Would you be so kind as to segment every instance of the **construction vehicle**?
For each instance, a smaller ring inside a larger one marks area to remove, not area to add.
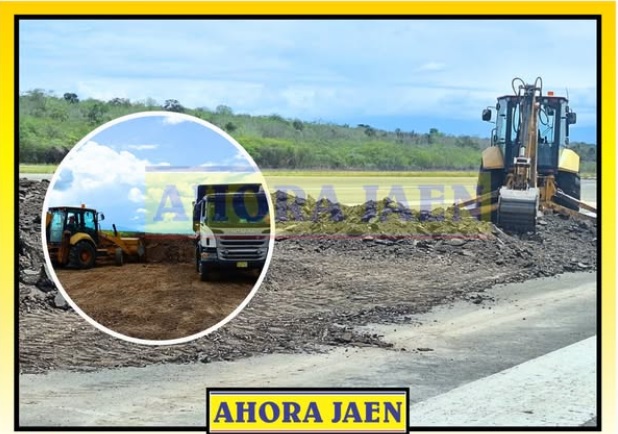
[[[195,253],[196,269],[202,281],[209,280],[212,271],[233,270],[262,270],[265,264],[269,247],[270,231],[269,208],[266,195],[261,184],[219,184],[213,185],[203,184],[197,186],[193,212],[193,227],[195,234]]]
[[[143,241],[138,237],[119,237],[115,225],[113,225],[113,235],[103,232],[98,223],[104,219],[104,214],[98,212],[94,209],[82,207],[49,207],[46,216],[46,239],[49,256],[54,266],[68,266],[80,269],[86,269],[94,267],[98,261],[112,260],[117,265],[123,265],[126,260],[145,261],[145,249]]]
[[[537,220],[544,212],[552,211],[571,216],[592,220],[596,220],[596,208],[581,201],[579,156],[569,147],[569,127],[576,123],[576,113],[570,109],[568,99],[550,92],[544,95],[541,76],[529,85],[519,78],[512,79],[513,94],[498,97],[496,106],[483,110],[481,119],[494,123],[491,145],[483,151],[477,185],[477,194],[475,198],[455,205],[458,209],[471,207],[471,211],[481,218],[490,220],[500,228],[514,232],[535,232]]]

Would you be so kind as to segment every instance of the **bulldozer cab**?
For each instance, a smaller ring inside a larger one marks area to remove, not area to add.
[[[57,207],[48,209],[47,224],[47,242],[50,244],[60,244],[63,240],[64,233],[67,231],[72,235],[76,233],[85,233],[89,235],[95,243],[98,243],[98,218],[96,210],[86,208],[70,207]]]
[[[576,116],[569,108],[567,98],[548,95],[538,98],[539,107],[537,122],[538,127],[537,136],[538,143],[537,152],[537,170],[540,175],[548,175],[557,173],[560,149],[568,145],[569,141],[569,126],[575,123]],[[492,140],[494,145],[499,146],[504,156],[505,167],[507,171],[511,169],[522,145],[523,139],[523,123],[521,110],[524,97],[516,95],[509,95],[498,98],[495,108],[496,116],[495,125],[495,132]],[[490,121],[492,116],[490,111],[486,110],[483,113],[483,120]]]

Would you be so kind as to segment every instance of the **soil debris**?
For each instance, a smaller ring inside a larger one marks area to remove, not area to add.
[[[372,323],[385,324],[410,323],[410,316],[427,311],[434,306],[463,298],[477,304],[490,301],[482,292],[495,285],[572,272],[597,271],[597,225],[548,214],[534,235],[510,235],[485,222],[481,232],[476,232],[480,225],[470,221],[473,229],[468,234],[459,227],[435,232],[429,237],[393,235],[390,227],[383,233],[339,237],[319,236],[318,226],[324,217],[365,227],[372,224],[388,223],[388,214],[409,215],[413,225],[444,224],[435,216],[407,211],[398,204],[384,201],[372,205],[369,210],[326,203],[324,210],[314,213],[310,199],[288,203],[289,218],[278,223],[309,225],[276,240],[271,265],[257,294],[238,316],[212,334],[186,344],[154,347],[137,345],[108,336],[90,325],[57,297],[59,293],[45,271],[40,233],[41,209],[48,182],[21,180],[19,184],[19,344],[21,372],[41,372],[57,369],[84,371],[125,366],[144,366],[156,363],[206,363],[222,360],[232,360],[257,354],[323,352],[334,346],[371,346],[391,348],[380,336],[361,331],[356,327]],[[168,250],[165,239],[159,238],[151,243],[147,259],[165,264],[190,262],[191,249],[185,250],[178,240]],[[299,236],[307,227],[315,232],[313,237]],[[276,201],[277,213],[282,204]]]
[[[369,201],[363,204],[350,206],[332,202],[325,197],[317,201],[310,196],[301,198],[279,191],[272,195],[279,237],[302,235],[375,236],[381,238],[399,239],[412,236],[418,238],[449,234],[455,236],[464,236],[490,234],[492,226],[489,222],[481,221],[473,217],[465,210],[455,211],[450,209],[414,210],[388,197],[380,201]]]

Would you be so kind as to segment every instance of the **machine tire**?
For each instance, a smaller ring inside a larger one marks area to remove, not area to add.
[[[565,171],[559,171],[556,177],[556,183],[558,188],[568,195],[578,200],[581,200],[581,180],[579,174]],[[574,205],[569,202],[556,197],[554,201],[558,204],[572,210],[577,210],[580,208]]]
[[[198,261],[198,271],[200,275],[200,280],[203,281],[209,281],[210,279],[210,274],[207,268],[208,267],[205,267],[201,261]]]
[[[195,251],[195,256],[196,272],[200,273],[200,253],[198,248],[196,248]]]
[[[94,267],[96,260],[96,251],[93,245],[89,241],[82,240],[72,247],[69,255],[70,259],[70,264],[78,268],[82,269],[86,269]]]
[[[118,266],[122,266],[124,263],[124,256],[123,252],[121,248],[116,248],[115,251],[115,264]]]
[[[497,190],[504,185],[505,174],[503,169],[485,169],[481,164],[477,181],[476,194],[479,196]],[[497,223],[497,211],[493,211],[491,214],[491,223]],[[492,198],[491,202],[492,206],[498,202],[498,197]],[[487,191],[487,185],[489,185],[489,191]]]

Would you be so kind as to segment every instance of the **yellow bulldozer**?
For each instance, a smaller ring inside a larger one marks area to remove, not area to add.
[[[46,239],[48,252],[53,265],[63,267],[68,266],[80,269],[86,269],[94,267],[100,261],[107,261],[111,260],[117,265],[122,265],[128,260],[145,261],[146,254],[143,240],[139,237],[119,237],[115,225],[113,225],[113,235],[103,232],[100,228],[99,222],[104,219],[104,214],[98,212],[94,209],[87,208],[83,205],[79,207],[50,207],[46,214]]]
[[[542,78],[538,76],[533,84],[528,84],[518,77],[512,80],[513,94],[499,97],[495,106],[483,110],[482,120],[494,123],[491,145],[483,151],[477,185],[477,194],[474,199],[456,204],[456,208],[467,208],[481,218],[490,219],[500,228],[515,232],[535,232],[538,218],[545,212],[551,211],[583,219],[596,220],[596,208],[581,200],[581,189],[579,156],[569,147],[569,127],[576,123],[576,113],[570,110],[568,99],[550,92],[543,94]]]

